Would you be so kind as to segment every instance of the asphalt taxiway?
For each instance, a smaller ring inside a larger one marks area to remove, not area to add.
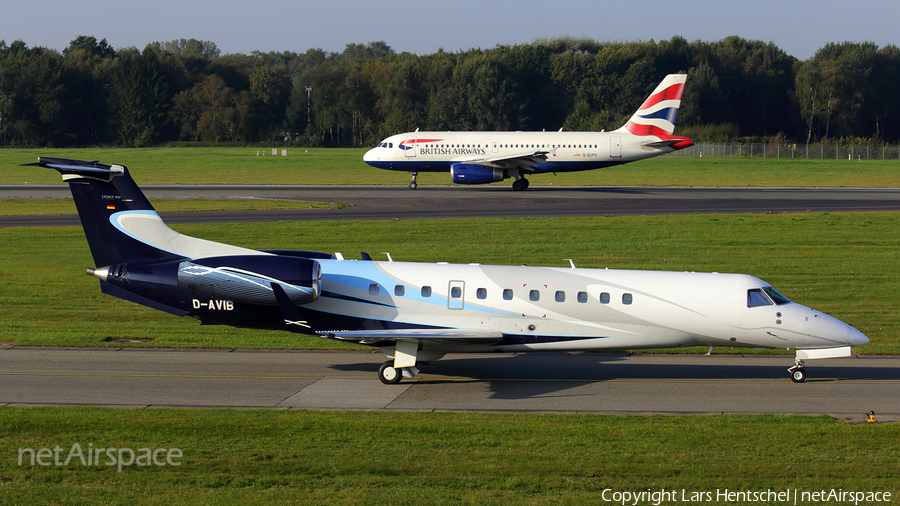
[[[394,385],[383,385],[377,378],[378,367],[386,358],[378,351],[183,350],[135,348],[52,348],[7,346],[0,349],[0,405],[17,406],[54,405],[89,405],[123,407],[198,407],[414,411],[515,412],[575,412],[621,414],[665,413],[670,414],[769,413],[826,414],[859,420],[873,410],[881,421],[896,420],[900,414],[900,356],[865,356],[807,362],[808,379],[802,384],[791,383],[786,370],[793,362],[789,355],[639,355],[599,353],[451,355],[423,367],[419,377]]]
[[[532,187],[524,191],[514,191],[505,186],[469,187],[421,186],[416,190],[394,186],[160,186],[149,185],[141,187],[150,200],[162,199],[277,199],[310,202],[331,202],[349,205],[330,209],[303,209],[259,211],[160,213],[168,223],[259,222],[341,220],[401,220],[431,218],[476,218],[684,214],[715,213],[899,211],[900,207],[900,189],[858,188],[730,188],[640,187]],[[67,185],[0,186],[0,199],[71,199]],[[0,227],[79,225],[73,206],[73,214],[50,216],[0,216]]]

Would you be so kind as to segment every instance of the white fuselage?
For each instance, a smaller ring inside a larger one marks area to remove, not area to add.
[[[539,163],[525,173],[567,172],[596,169],[652,157],[671,152],[681,148],[670,145],[650,146],[661,139],[653,136],[638,136],[622,131],[609,132],[414,132],[395,135],[387,138],[364,155],[364,162],[381,169],[416,172],[448,172],[453,164],[513,156],[536,150],[547,151],[546,162]],[[501,165],[497,162],[485,162],[487,166]]]
[[[612,350],[693,346],[699,345],[796,349],[859,346],[868,340],[847,324],[806,307],[790,302],[775,303],[771,298],[754,307],[748,307],[748,290],[760,291],[769,285],[753,276],[733,274],[442,264],[337,260],[322,260],[322,295],[305,309],[372,322],[375,328],[446,328],[501,332],[505,337],[489,344],[424,340],[422,350],[445,351]]]

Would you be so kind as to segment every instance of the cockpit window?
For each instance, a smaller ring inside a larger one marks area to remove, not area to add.
[[[755,307],[772,305],[772,302],[763,293],[762,289],[750,289],[748,291],[747,306],[751,308]]]
[[[781,305],[786,304],[791,302],[789,299],[772,287],[768,286],[763,288],[763,289],[770,298],[774,301],[776,305]]]

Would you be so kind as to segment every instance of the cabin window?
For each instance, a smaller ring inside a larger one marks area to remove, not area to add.
[[[405,294],[405,286],[403,285],[396,285],[394,288],[394,295],[397,296],[404,296]]]
[[[585,292],[578,292],[577,297],[577,302],[580,303],[586,303],[588,299],[588,294]]]
[[[626,305],[628,305],[632,304],[633,300],[633,298],[632,294],[628,293],[624,293],[622,297],[622,303]]]
[[[369,287],[368,291],[370,295],[379,295],[380,292],[378,284],[370,284]]]
[[[502,295],[503,299],[506,300],[512,300],[513,298],[513,290],[511,289],[504,289]]]
[[[609,304],[611,299],[610,294],[606,292],[602,292],[599,297],[599,301],[603,304]]]
[[[556,303],[557,302],[565,302],[566,296],[565,292],[563,291],[556,291],[555,296]]]
[[[487,290],[484,288],[478,288],[476,292],[476,297],[479,299],[486,299],[487,295]]]
[[[451,298],[458,299],[462,297],[462,292],[460,287],[452,287],[451,290]]]
[[[535,302],[540,300],[540,294],[539,290],[531,290],[529,294],[529,297],[530,301],[535,301]]]
[[[747,307],[751,307],[768,306],[773,304],[763,293],[761,289],[753,289],[749,290],[748,289]]]
[[[424,297],[430,297],[432,294],[432,288],[429,286],[423,286],[421,289],[421,296]]]

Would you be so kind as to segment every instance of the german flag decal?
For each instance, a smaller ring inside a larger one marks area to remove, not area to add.
[[[115,210],[115,205],[113,204],[108,204],[106,207],[106,209],[111,210]]]

